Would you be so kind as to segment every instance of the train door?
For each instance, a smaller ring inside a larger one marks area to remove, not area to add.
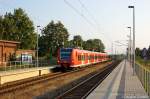
[[[87,53],[85,51],[84,56],[84,64],[87,64],[88,62],[87,57]]]
[[[90,58],[89,60],[90,54],[88,52],[87,55],[88,65],[90,62]]]
[[[81,56],[81,63],[83,66],[84,62],[84,53],[82,51]]]

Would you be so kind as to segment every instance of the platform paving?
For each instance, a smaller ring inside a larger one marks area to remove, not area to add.
[[[136,75],[133,75],[133,69],[130,65],[128,61],[125,60],[121,62],[110,74],[91,94],[86,98],[89,99],[150,99],[144,89],[140,81]]]
[[[58,67],[58,65],[54,65],[56,66],[43,67],[39,67],[29,68],[20,69],[5,71],[1,71],[0,74],[0,85],[6,83],[10,82],[24,79],[32,77],[39,76],[50,73],[54,70],[51,70],[56,67]]]
[[[9,75],[19,73],[32,71],[39,70],[48,69],[52,69],[58,66],[56,64],[55,66],[51,66],[47,67],[49,66],[45,67],[38,67],[26,68],[18,69],[5,71],[0,71],[0,76]]]

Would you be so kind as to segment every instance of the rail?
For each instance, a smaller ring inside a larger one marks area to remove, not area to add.
[[[110,74],[110,72],[120,63],[119,61],[114,63],[112,64],[111,64],[108,66],[102,69],[97,71],[90,76],[86,79],[81,82],[65,92],[56,97],[56,99],[84,99],[98,86],[103,80],[104,79]]]
[[[76,70],[64,72],[61,72],[59,71],[55,73],[55,72],[51,74],[47,74],[42,76],[34,77],[29,78],[18,81],[16,81],[8,83],[5,84],[0,86],[0,95],[6,93],[14,91],[25,87],[32,86],[32,85],[41,83],[45,81],[54,80],[56,78],[61,77],[74,73],[82,71],[86,69],[87,68],[92,68],[92,66],[86,66],[88,67],[78,69]]]

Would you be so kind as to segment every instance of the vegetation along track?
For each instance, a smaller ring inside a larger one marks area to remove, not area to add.
[[[57,72],[44,75],[30,78],[17,81],[9,83],[7,83],[3,85],[0,86],[0,94],[8,93],[14,91],[25,88],[25,87],[34,85],[40,83],[50,80],[60,77],[71,74],[72,73],[78,72],[83,70],[87,68],[91,68],[93,66],[87,66],[87,67],[71,71],[65,72],[61,73],[63,72]]]
[[[109,65],[109,66],[102,69],[100,71],[93,75],[89,78],[85,80],[69,90],[57,97],[55,98],[60,99],[85,99],[90,93],[91,92],[107,77],[108,74],[109,76],[110,72],[121,62],[117,61],[119,62],[115,62],[114,64]]]

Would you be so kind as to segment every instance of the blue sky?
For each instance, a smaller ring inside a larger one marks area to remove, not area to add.
[[[4,15],[7,12],[11,12],[16,8],[23,8],[28,15],[33,21],[35,26],[37,25],[41,25],[43,27],[47,25],[51,20],[58,21],[58,20],[62,21],[62,22],[68,30],[71,35],[70,34],[70,39],[72,39],[73,35],[75,35],[80,34],[83,38],[84,40],[96,38],[102,39],[106,47],[106,52],[111,52],[111,45],[112,41],[119,40],[127,40],[127,35],[129,34],[129,30],[125,27],[130,26],[132,26],[132,10],[128,9],[128,5],[133,5],[135,6],[136,26],[136,46],[141,48],[150,46],[150,38],[149,40],[150,34],[150,11],[149,13],[150,7],[150,0],[80,0],[92,15],[92,18],[85,9],[80,5],[79,0],[66,0],[71,4],[91,22],[92,22],[92,26],[85,21],[85,19],[78,14],[66,4],[65,4],[64,0],[0,0],[0,15]],[[119,51],[117,52],[122,52],[124,51],[125,47],[117,47],[115,48]],[[95,18],[96,22],[93,22]]]

